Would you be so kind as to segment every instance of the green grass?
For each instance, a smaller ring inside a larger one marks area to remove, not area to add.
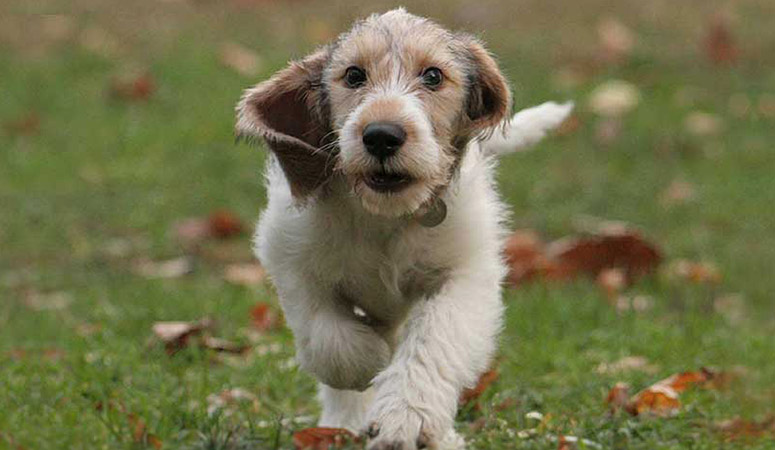
[[[254,6],[141,2],[135,7],[52,1],[35,5],[13,0],[0,8],[10,24],[36,24],[43,12],[57,11],[74,18],[76,31],[61,43],[0,33],[0,122],[6,123],[33,111],[41,117],[40,131],[28,137],[0,131],[0,448],[144,448],[133,437],[125,412],[135,413],[168,448],[289,448],[293,431],[313,424],[318,411],[313,380],[288,363],[294,354],[290,332],[280,329],[250,342],[249,308],[257,301],[277,302],[270,286],[245,289],[222,281],[223,260],[249,260],[249,236],[208,244],[194,255],[195,273],[175,280],[150,280],[132,272],[137,258],[169,259],[188,251],[170,235],[174,221],[228,208],[252,224],[265,200],[261,179],[263,152],[232,141],[233,107],[242,89],[280,67],[288,57],[310,50],[319,35],[343,28],[353,17],[387,6],[341,3],[336,14],[320,15],[327,7],[304,2],[261,3]],[[772,266],[775,261],[775,118],[762,114],[732,115],[729,97],[742,93],[755,100],[773,91],[774,36],[766,20],[773,6],[757,1],[744,2],[735,10],[744,58],[736,68],[714,68],[697,54],[697,40],[712,6],[699,3],[672,11],[669,2],[645,16],[636,2],[590,2],[589,10],[557,12],[528,1],[517,15],[502,1],[473,12],[454,0],[441,9],[431,2],[417,9],[454,26],[488,30],[485,35],[514,84],[517,106],[570,97],[578,102],[582,127],[570,135],[551,138],[534,151],[505,158],[499,172],[500,187],[512,208],[515,227],[534,228],[549,239],[572,233],[579,216],[631,221],[662,247],[668,259],[713,260],[724,275],[718,286],[693,285],[660,275],[638,283],[626,293],[651,296],[655,306],[645,312],[616,312],[592,282],[534,285],[507,290],[508,317],[500,352],[500,377],[481,399],[481,410],[462,410],[457,425],[474,448],[557,448],[550,436],[572,434],[617,449],[661,449],[772,448],[774,438],[725,444],[709,425],[736,416],[757,419],[775,411],[775,331]],[[637,390],[675,372],[703,367],[744,367],[746,374],[725,391],[693,391],[681,397],[685,406],[676,418],[651,420],[608,415],[603,399],[614,382],[627,381]],[[151,341],[151,325],[158,320],[195,320],[207,315],[217,321],[217,335],[263,348],[278,343],[270,354],[228,358],[191,347],[171,357]],[[599,15],[614,14],[635,28],[641,39],[632,59],[623,65],[598,67],[568,91],[551,81],[559,67],[588,67],[594,59],[593,31]],[[624,119],[621,137],[604,146],[595,138],[596,117],[584,106],[587,95],[599,82],[618,77],[639,85],[643,95],[641,105]],[[149,69],[159,89],[147,102],[125,103],[105,95],[112,78],[128,65]],[[217,51],[223,41],[237,41],[260,50],[264,72],[254,80],[238,76],[218,62]],[[98,56],[79,46],[78,30],[95,25],[114,33],[120,44],[116,56]],[[242,404],[229,414],[207,414],[207,396],[237,386],[256,394],[259,405]],[[700,138],[686,132],[683,118],[695,109],[719,114],[726,126],[719,136]],[[657,366],[656,373],[597,374],[597,365],[638,354]],[[35,311],[24,300],[32,292],[66,292],[74,301],[64,309]],[[659,196],[675,178],[694,184],[696,200],[666,208]],[[735,321],[713,310],[713,300],[724,294],[741,294],[746,308]],[[537,425],[524,415],[533,410],[549,417],[529,439],[517,433]],[[127,255],[109,251],[117,242],[130,246]],[[694,92],[691,106],[676,100]],[[99,328],[95,333],[83,333],[85,323]],[[510,16],[495,14],[501,6]]]

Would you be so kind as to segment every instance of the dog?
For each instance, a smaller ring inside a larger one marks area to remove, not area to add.
[[[466,34],[450,32],[431,21],[398,9],[363,19],[332,43],[279,71],[267,81],[245,91],[237,107],[237,136],[263,139],[271,152],[266,171],[268,203],[258,222],[254,249],[276,288],[287,323],[294,334],[299,366],[319,380],[319,397],[323,405],[319,426],[343,428],[366,434],[371,449],[461,448],[465,443],[453,430],[461,390],[474,384],[492,360],[502,322],[501,284],[506,271],[502,255],[507,209],[494,188],[495,156],[534,144],[569,115],[571,104],[548,103],[520,112],[510,120],[511,90],[493,58],[478,39]]]

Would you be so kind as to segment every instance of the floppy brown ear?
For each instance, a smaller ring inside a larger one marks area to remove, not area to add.
[[[237,107],[236,134],[240,137],[259,137],[264,139],[276,157],[289,182],[293,196],[299,198],[307,196],[329,179],[333,171],[335,157],[328,151],[321,148],[329,131],[325,101],[321,86],[322,74],[328,59],[328,50],[322,49],[299,61],[294,61],[269,79],[245,91]]]
[[[465,43],[472,67],[469,76],[470,83],[466,111],[474,129],[480,130],[496,126],[506,119],[511,109],[511,95],[509,87],[496,62],[483,45],[473,38],[468,38]]]

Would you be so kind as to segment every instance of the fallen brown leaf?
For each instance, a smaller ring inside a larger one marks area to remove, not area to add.
[[[262,284],[266,278],[266,273],[263,267],[257,263],[248,263],[246,264],[230,264],[225,268],[223,277],[227,281],[234,284],[246,286],[254,286]]]
[[[102,57],[107,58],[111,58],[115,56],[119,53],[120,45],[119,39],[104,29],[92,26],[85,29],[81,32],[79,37],[80,45],[86,50]]]
[[[222,45],[219,52],[219,58],[222,64],[243,76],[250,77],[258,75],[261,69],[261,58],[256,52],[240,44],[228,42]]]
[[[716,15],[712,20],[709,26],[704,42],[704,47],[706,55],[709,61],[716,65],[733,65],[738,61],[739,55],[739,51],[733,38],[727,18],[722,15]]]
[[[616,374],[631,371],[638,371],[646,373],[654,373],[657,369],[655,366],[649,363],[648,359],[642,356],[628,356],[611,363],[600,363],[595,370],[598,374]]]
[[[719,116],[714,114],[698,111],[694,111],[687,115],[684,122],[684,129],[690,134],[699,137],[710,137],[715,136],[722,132],[724,128],[724,120]]]
[[[177,322],[171,321],[154,323],[152,327],[153,333],[164,343],[167,354],[173,354],[189,345],[189,342],[192,337],[198,335],[212,327],[212,321],[208,319],[203,319],[196,322]]]
[[[626,274],[622,269],[616,268],[608,268],[602,270],[597,276],[596,281],[599,287],[602,288],[609,300],[614,301],[618,298],[622,290],[626,287],[627,281]]]
[[[609,406],[611,412],[614,413],[617,411],[628,408],[630,397],[630,388],[629,384],[622,382],[618,382],[609,392],[606,398],[606,402]]]
[[[459,398],[459,404],[464,405],[476,401],[489,387],[493,383],[499,378],[499,372],[495,369],[491,369],[481,374],[477,383],[473,388],[464,389]]]
[[[616,118],[609,118],[605,119],[602,119],[596,122],[594,129],[594,133],[595,141],[601,145],[606,146],[612,144],[618,139],[622,132],[622,123],[620,119]]]
[[[653,298],[645,295],[636,295],[632,296],[625,295],[617,297],[615,304],[616,311],[623,312],[633,311],[636,312],[643,312],[651,309],[654,304]]]
[[[669,386],[678,393],[684,392],[684,391],[693,386],[702,385],[711,381],[714,376],[712,372],[707,369],[703,368],[699,371],[689,371],[673,375],[657,383],[661,385]]]
[[[146,424],[144,420],[133,413],[128,413],[127,418],[132,434],[133,441],[138,444],[141,444],[147,446],[151,446],[157,450],[162,448],[163,444],[161,440],[156,436],[148,432]]]
[[[3,127],[7,134],[11,136],[29,136],[37,134],[40,129],[41,120],[39,115],[33,111],[18,118],[7,121],[3,123]]]
[[[618,268],[622,270],[629,282],[639,277],[653,272],[662,259],[661,251],[653,244],[645,240],[638,231],[627,229],[602,230],[595,236],[580,238],[567,238],[556,242],[550,245],[547,250],[549,257],[557,262],[561,272],[572,274],[584,274],[595,277],[602,271],[609,268]]]
[[[114,79],[110,86],[110,93],[111,97],[121,100],[128,101],[147,101],[155,91],[156,87],[153,78],[148,73],[135,76],[124,76]]]
[[[50,362],[56,362],[63,358],[66,354],[64,350],[57,348],[35,349],[30,350],[22,348],[11,348],[6,354],[8,358],[18,361],[29,358],[33,358]]]
[[[635,35],[630,29],[619,20],[613,17],[608,17],[599,22],[597,30],[602,59],[607,62],[620,62],[629,57],[635,44]]]
[[[745,420],[739,417],[717,423],[714,427],[717,431],[721,433],[725,441],[750,440],[759,439],[767,435],[775,437],[775,415],[771,415],[760,421]]]
[[[579,238],[571,237],[562,239],[545,246],[533,231],[517,230],[507,241],[504,252],[510,269],[509,281],[515,285],[531,279],[554,280],[570,280],[583,276],[597,277],[599,283],[612,298],[627,284],[642,276],[652,273],[661,261],[661,251],[653,244],[645,240],[638,232],[623,225],[600,228],[595,235]]]
[[[656,384],[641,391],[633,397],[627,406],[627,410],[633,415],[651,415],[659,417],[668,417],[677,414],[681,406],[678,393],[669,386]]]
[[[625,409],[633,415],[651,415],[661,417],[676,415],[682,406],[678,395],[691,387],[703,387],[707,389],[718,389],[723,383],[723,372],[718,372],[702,367],[699,371],[689,371],[675,374],[654,384],[639,392],[629,400]]]
[[[134,269],[136,273],[147,278],[152,278],[169,279],[178,278],[193,272],[193,263],[188,257],[180,257],[163,261],[153,261],[145,259],[136,262]]]
[[[211,213],[208,219],[210,233],[214,236],[220,238],[228,238],[243,233],[244,227],[239,218],[233,213],[227,210],[221,210]]]
[[[611,118],[619,118],[634,109],[640,103],[641,95],[640,90],[634,85],[628,82],[621,80],[610,80],[601,84],[593,90],[589,97],[588,103],[591,110],[595,113],[601,116]]]
[[[237,354],[243,354],[250,350],[251,346],[236,343],[225,339],[208,336],[204,336],[201,340],[201,345],[205,348],[219,352]]]
[[[355,435],[346,429],[318,427],[316,428],[309,428],[300,430],[294,433],[293,438],[293,443],[296,450],[327,450],[331,448],[340,448],[347,443],[351,442],[355,443],[359,442],[359,438]]]
[[[515,230],[507,241],[504,250],[508,264],[510,268],[509,281],[514,284],[530,279],[540,274],[545,264],[544,245],[536,233],[530,230]]]
[[[258,412],[259,406],[258,398],[250,392],[241,388],[234,388],[225,390],[217,394],[212,394],[207,397],[207,401],[208,405],[207,410],[208,414],[212,415],[220,410],[233,406],[239,403],[249,403],[253,412]]]
[[[72,304],[73,300],[72,295],[66,292],[53,292],[43,293],[36,291],[27,291],[24,296],[23,303],[30,309],[34,311],[58,311],[66,309]]]
[[[675,180],[660,194],[660,203],[664,206],[668,207],[688,203],[696,197],[696,190],[693,184],[690,183],[683,180]]]
[[[175,237],[185,244],[197,244],[211,237],[210,224],[207,218],[196,217],[198,218],[189,218],[176,222],[173,226],[173,230]]]
[[[280,322],[277,315],[268,303],[260,302],[252,307],[250,311],[251,324],[252,328],[262,332],[267,332],[277,328]]]
[[[674,278],[685,280],[698,284],[717,284],[721,282],[722,278],[720,271],[714,264],[707,262],[696,262],[682,259],[674,262],[668,269],[668,274]]]

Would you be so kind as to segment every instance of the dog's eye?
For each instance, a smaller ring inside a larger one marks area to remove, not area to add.
[[[443,80],[443,75],[440,69],[435,67],[431,67],[424,70],[422,74],[422,81],[424,85],[430,88],[436,88],[442,84]]]
[[[350,88],[357,88],[363,86],[367,80],[367,76],[364,70],[360,68],[355,66],[351,66],[346,70],[344,78],[346,85]]]

